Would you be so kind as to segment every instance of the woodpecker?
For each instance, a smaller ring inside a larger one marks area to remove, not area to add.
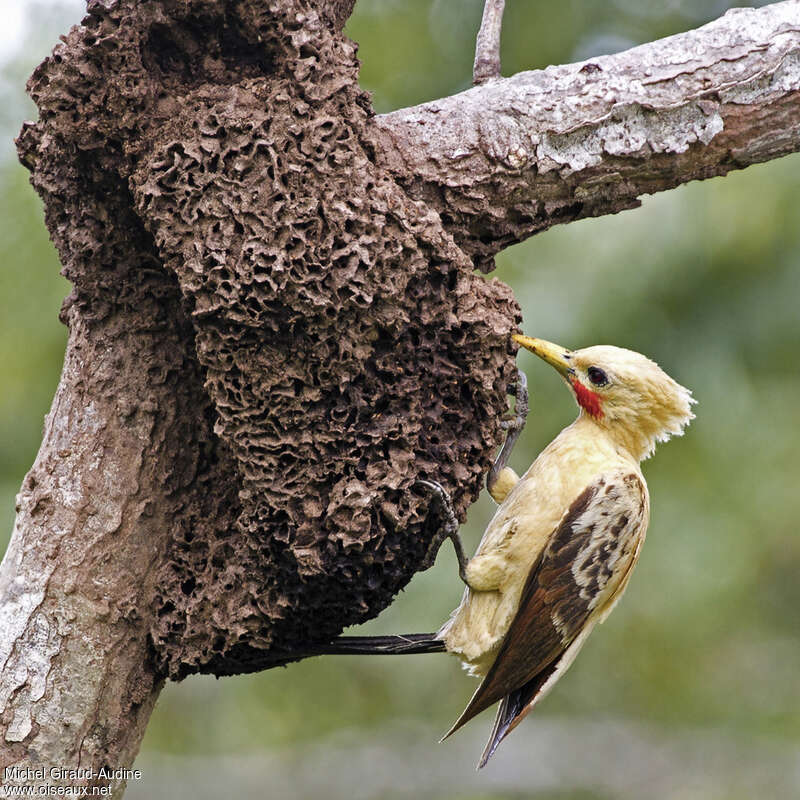
[[[444,739],[485,709],[499,702],[494,726],[478,767],[483,767],[507,734],[526,716],[567,670],[597,623],[604,621],[623,594],[637,561],[649,521],[649,495],[639,463],[653,453],[656,443],[681,434],[693,417],[691,393],[643,355],[621,348],[602,345],[572,351],[544,340],[515,334],[512,339],[554,367],[569,387],[579,407],[579,416],[542,451],[521,478],[506,464],[527,412],[527,392],[523,373],[517,388],[516,419],[486,483],[498,506],[472,559],[466,560],[458,535],[458,524],[446,491],[435,482],[418,482],[439,500],[445,522],[428,555],[431,564],[444,538],[452,538],[466,587],[461,603],[437,633],[387,637],[342,637],[320,652],[405,653],[446,651],[459,657],[470,674],[483,679],[467,706]]]
[[[600,345],[572,351],[543,340],[514,334],[514,340],[555,368],[572,390],[580,410],[577,419],[550,443],[521,478],[504,465],[490,491],[499,506],[484,534],[475,555],[464,567],[467,587],[460,605],[437,634],[449,652],[459,656],[470,673],[483,679],[464,712],[449,731],[447,737],[484,709],[500,701],[492,732],[479,766],[483,767],[504,737],[523,719],[566,671],[596,624],[607,617],[624,592],[640,553],[649,520],[649,495],[639,463],[653,453],[656,443],[680,434],[693,417],[691,392],[677,383],[648,358],[627,349]]]

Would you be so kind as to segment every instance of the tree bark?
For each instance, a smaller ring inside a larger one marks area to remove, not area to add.
[[[659,192],[692,180],[712,177],[800,150],[800,1],[791,0],[757,9],[736,8],[706,26],[610,56],[520,74],[438,100],[376,117],[380,138],[379,161],[413,197],[438,210],[459,246],[485,271],[492,270],[495,253],[553,225],[637,207],[641,195]]]
[[[631,207],[640,195],[797,150],[800,0],[729,15],[708,27],[619,55],[494,81],[454,97],[376,118],[358,84],[354,46],[340,34],[353,0],[252,0],[248,3],[90,2],[89,15],[37,70],[28,86],[41,114],[19,137],[20,155],[45,203],[46,221],[74,290],[63,311],[71,332],[63,373],[36,462],[23,484],[12,543],[0,568],[0,710],[3,732],[0,766],[119,767],[131,765],[162,681],[200,671],[223,675],[281,664],[383,609],[420,566],[438,521],[428,515],[429,498],[412,488],[419,477],[438,481],[448,490],[460,515],[476,497],[503,434],[500,424],[515,371],[509,337],[520,317],[509,288],[473,275],[474,263],[488,269],[497,250],[553,224]]]
[[[168,541],[198,528],[198,517],[209,510],[209,491],[226,459],[213,435],[209,405],[192,352],[185,348],[190,327],[176,283],[158,264],[151,240],[130,210],[128,191],[77,154],[70,164],[61,149],[37,139],[37,187],[46,199],[48,224],[75,287],[61,314],[71,331],[60,383],[46,423],[40,452],[18,495],[15,529],[0,571],[0,701],[3,735],[0,745],[0,770],[16,765],[23,774],[1,780],[4,785],[111,786],[118,797],[126,781],[84,774],[81,778],[52,779],[48,769],[114,770],[132,763],[165,676],[156,666],[149,634],[157,565],[163,560]],[[94,229],[101,235],[88,248],[86,231]],[[46,767],[46,775],[34,778],[24,770]],[[21,142],[37,135],[33,128],[25,129]],[[39,181],[49,174],[62,180],[48,184]]]
[[[476,39],[476,48],[473,69],[473,84],[478,85],[500,77],[501,65],[501,38],[502,22],[505,0],[485,0],[481,24]]]

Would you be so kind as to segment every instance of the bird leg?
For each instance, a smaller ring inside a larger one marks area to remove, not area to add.
[[[468,561],[458,532],[459,524],[450,497],[446,491],[439,483],[426,480],[417,480],[414,485],[425,487],[431,491],[439,504],[443,520],[441,525],[430,544],[421,565],[421,569],[425,570],[431,567],[435,561],[438,551],[446,538],[450,538],[454,546],[459,566],[459,575],[466,584],[466,569]]]
[[[506,466],[514,446],[525,424],[529,408],[529,400],[526,374],[518,369],[518,377],[516,385],[509,387],[509,393],[516,397],[514,417],[504,420],[501,424],[506,430],[506,437],[502,447],[494,463],[487,476],[487,488],[494,499],[498,504],[502,502],[517,482],[519,478],[511,468]]]

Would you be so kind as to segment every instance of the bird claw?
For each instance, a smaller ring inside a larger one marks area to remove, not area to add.
[[[513,395],[516,399],[514,413],[515,418],[520,421],[521,427],[524,426],[529,410],[529,395],[527,385],[527,376],[523,371],[518,369],[517,383],[513,386],[509,388],[509,394]]]
[[[508,431],[510,430],[521,429],[524,425],[524,419],[522,419],[516,415],[508,416],[501,419],[500,424],[501,429]]]
[[[450,538],[454,546],[459,566],[459,575],[466,584],[466,569],[467,561],[458,531],[459,525],[450,496],[440,483],[423,479],[419,479],[412,485],[425,487],[433,494],[439,504],[444,521],[440,528],[432,539],[420,566],[423,571],[428,569],[434,564],[440,548],[446,538]]]
[[[514,446],[525,424],[529,409],[529,397],[527,387],[527,377],[523,371],[519,370],[516,384],[508,388],[508,393],[516,398],[513,412],[509,410],[500,421],[500,428],[506,432],[505,441],[498,455],[487,476],[486,482],[488,490],[492,493],[499,476],[507,464]]]

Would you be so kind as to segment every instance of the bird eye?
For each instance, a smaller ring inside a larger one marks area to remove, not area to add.
[[[592,366],[588,368],[587,373],[590,381],[597,386],[603,386],[609,383],[607,375],[602,369]]]

